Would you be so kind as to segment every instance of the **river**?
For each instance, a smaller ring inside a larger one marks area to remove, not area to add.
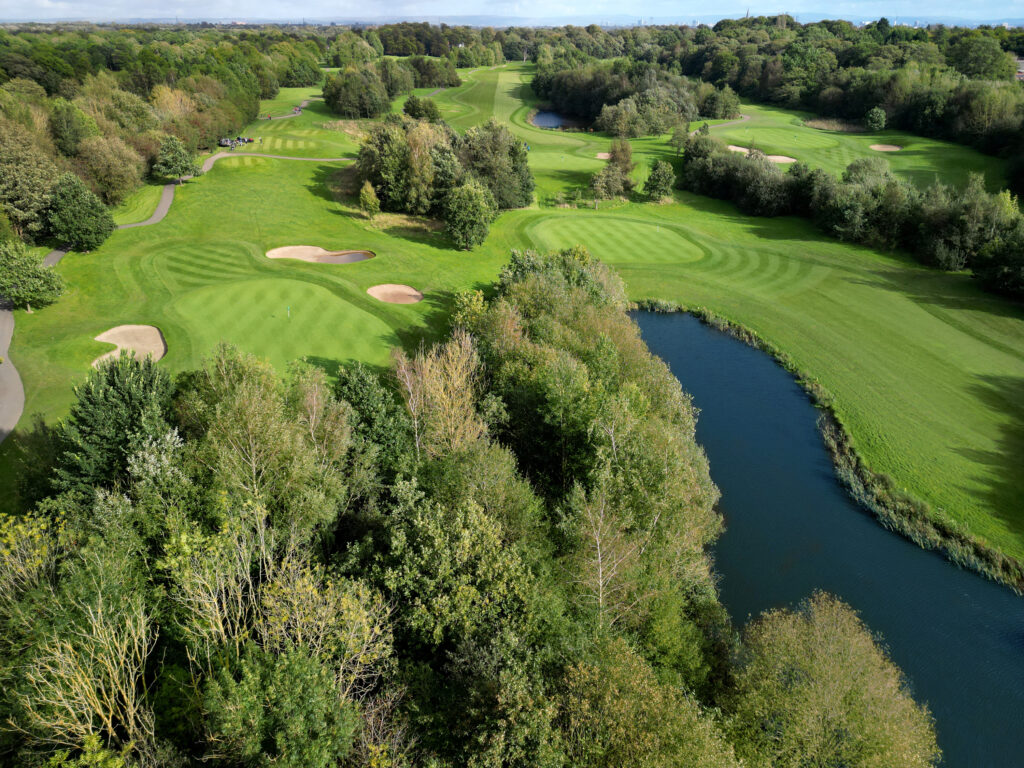
[[[721,597],[737,625],[769,608],[793,605],[819,588],[839,596],[858,611],[908,677],[915,700],[926,702],[934,715],[945,767],[1015,768],[1024,765],[1024,599],[917,546],[887,530],[855,504],[835,479],[830,458],[815,424],[817,412],[793,378],[764,354],[688,315],[638,312],[634,316],[650,349],[665,360],[700,410],[697,435],[709,458],[712,476],[722,493],[720,507],[728,527],[716,547],[716,566],[721,578]]]

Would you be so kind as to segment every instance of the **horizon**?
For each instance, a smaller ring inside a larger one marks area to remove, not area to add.
[[[639,6],[637,13],[623,13],[609,2],[589,3],[586,11],[578,12],[576,4],[568,4],[564,13],[545,16],[546,4],[505,0],[487,5],[493,13],[475,12],[465,0],[415,3],[395,2],[393,10],[386,9],[370,14],[327,8],[328,4],[313,0],[298,14],[292,5],[273,0],[245,6],[242,13],[231,12],[241,5],[229,0],[201,3],[194,0],[184,0],[173,4],[111,0],[86,3],[79,0],[34,0],[28,3],[0,0],[0,24],[36,23],[173,23],[350,25],[354,24],[427,23],[477,27],[494,26],[554,27],[567,25],[612,27],[713,24],[726,19],[787,14],[803,25],[829,19],[842,19],[860,25],[885,17],[894,24],[913,26],[936,24],[967,26],[997,25],[1024,26],[1024,3],[1001,5],[985,2],[973,5],[974,14],[944,0],[922,12],[915,2],[894,2],[883,13],[879,2],[841,2],[825,12],[799,0],[786,9],[752,6],[714,14],[681,12],[658,0]],[[542,12],[529,13],[535,7]]]

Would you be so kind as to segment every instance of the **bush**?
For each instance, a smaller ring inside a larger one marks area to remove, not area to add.
[[[866,128],[870,131],[875,132],[883,130],[886,126],[886,113],[882,108],[876,106],[868,111],[865,116],[864,120]]]
[[[380,204],[375,191],[371,183],[367,180],[363,184],[360,190],[359,197],[359,204],[362,211],[371,219],[380,212]]]
[[[67,173],[61,176],[54,187],[47,213],[47,222],[50,232],[60,242],[76,250],[88,251],[99,247],[116,228],[111,213],[95,194],[75,175]]]
[[[671,195],[671,192],[675,185],[675,175],[671,165],[667,162],[659,160],[655,164],[644,186],[644,193],[652,200],[660,200]]]

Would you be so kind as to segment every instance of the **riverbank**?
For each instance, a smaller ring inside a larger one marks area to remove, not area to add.
[[[891,478],[872,469],[855,447],[849,433],[835,407],[832,395],[818,381],[804,373],[787,353],[754,331],[704,307],[683,305],[659,300],[636,302],[636,308],[660,313],[681,312],[691,314],[707,324],[769,355],[783,368],[792,375],[819,411],[818,427],[831,457],[836,475],[860,507],[870,512],[887,528],[899,533],[924,549],[937,550],[953,562],[1009,587],[1019,594],[1024,593],[1024,562],[1006,555],[957,526],[953,521],[939,516],[926,502],[896,488]]]

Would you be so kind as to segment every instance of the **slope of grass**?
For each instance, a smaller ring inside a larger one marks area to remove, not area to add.
[[[462,130],[493,115],[528,143],[540,204],[500,216],[485,244],[471,253],[453,251],[446,237],[424,221],[390,214],[368,222],[335,189],[347,163],[303,163],[238,156],[221,161],[207,175],[181,186],[171,212],[160,225],[117,232],[93,254],[70,254],[59,266],[71,289],[57,304],[30,316],[19,312],[11,356],[25,380],[29,413],[59,417],[71,403],[71,384],[84,376],[92,359],[107,348],[91,337],[120,323],[153,323],[164,331],[170,350],[163,364],[173,372],[193,367],[222,338],[280,364],[304,355],[329,369],[352,358],[384,366],[390,347],[439,334],[454,291],[489,285],[512,247],[550,248],[582,243],[623,274],[631,297],[705,306],[756,331],[791,355],[802,370],[828,388],[857,448],[874,468],[1005,553],[1024,558],[1024,475],[1017,466],[1024,444],[1024,311],[980,291],[967,276],[934,272],[895,257],[825,239],[801,219],[749,219],[727,204],[680,193],[672,204],[603,203],[600,210],[555,208],[546,203],[585,184],[604,163],[595,156],[609,148],[608,136],[541,130],[526,122],[535,101],[529,88],[530,66],[514,64],[465,74],[465,84],[434,96]],[[351,135],[318,127],[332,117],[316,101],[300,118],[256,123],[246,134],[307,144],[273,148],[281,153],[315,158],[353,155],[357,147]],[[347,266],[266,260],[266,249],[291,244],[374,250],[378,258]],[[383,282],[404,282],[426,292],[424,303],[405,306],[382,304],[365,294],[366,287]],[[638,181],[656,158],[673,155],[662,136],[633,142]],[[0,451],[0,485],[13,487],[10,440]],[[141,191],[117,215],[147,216]],[[764,147],[798,156],[797,149]],[[828,147],[807,148],[825,158]]]
[[[894,172],[921,185],[928,185],[937,179],[950,185],[964,185],[970,172],[982,173],[990,190],[995,192],[1005,186],[1005,169],[999,159],[962,145],[923,137],[897,130],[857,133],[812,128],[803,124],[812,114],[755,104],[743,104],[742,111],[751,118],[747,121],[712,128],[712,135],[732,145],[761,149],[764,153],[787,155],[838,175],[853,161],[866,157],[880,157],[888,161]],[[903,147],[899,152],[878,152],[869,147],[876,144],[888,144]]]

